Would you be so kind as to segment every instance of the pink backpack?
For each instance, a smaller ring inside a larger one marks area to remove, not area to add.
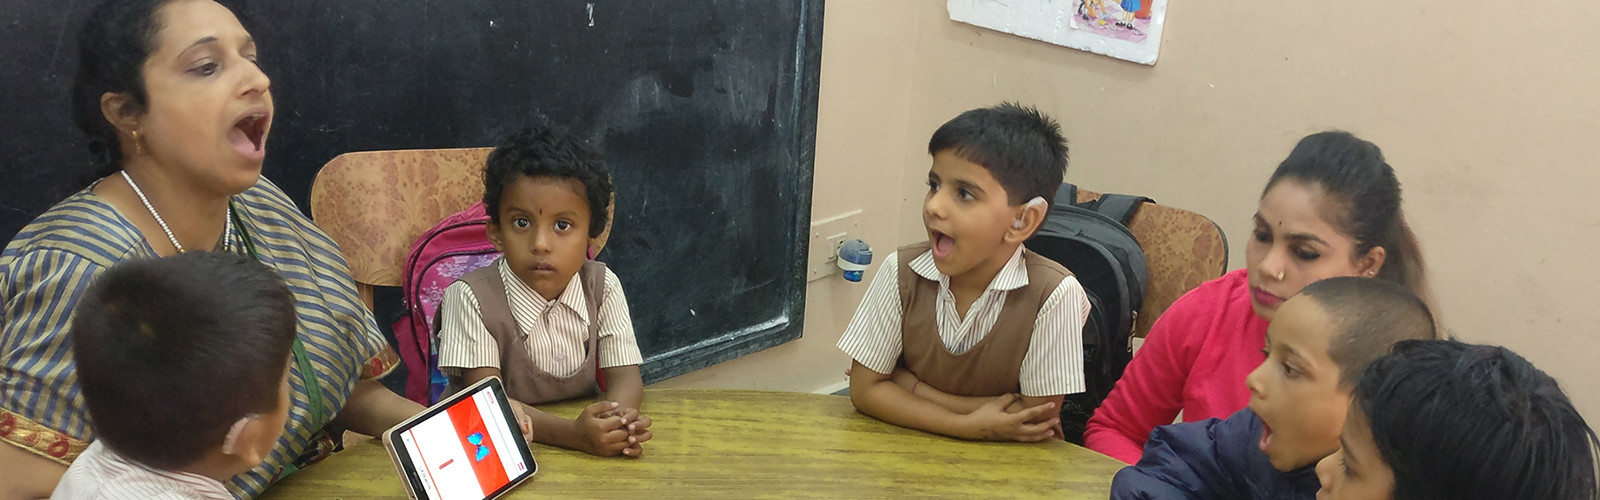
[[[402,306],[407,313],[392,325],[402,359],[408,370],[405,397],[424,405],[430,405],[438,400],[448,381],[438,368],[437,345],[433,332],[434,320],[446,288],[458,278],[472,271],[493,263],[501,255],[487,239],[486,228],[489,218],[483,203],[479,202],[465,210],[449,216],[427,231],[412,245],[403,269]]]

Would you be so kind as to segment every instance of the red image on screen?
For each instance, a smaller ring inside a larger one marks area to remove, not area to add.
[[[457,404],[447,410],[466,457],[484,491],[489,492],[495,491],[509,482],[509,478],[501,462],[498,452],[476,404]]]

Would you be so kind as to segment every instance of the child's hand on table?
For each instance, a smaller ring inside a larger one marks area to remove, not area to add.
[[[1052,427],[1053,438],[1064,439],[1064,430],[1059,420],[1059,414],[1054,412],[1048,412],[1046,413],[1040,413],[1040,415],[1027,423],[1040,423],[1055,417],[1055,423]],[[1021,394],[1014,394],[1018,399],[1006,407],[1005,412],[1011,414],[1018,413],[1026,409]]]
[[[582,451],[601,457],[615,456],[623,453],[626,449],[635,444],[623,416],[615,414],[620,403],[609,401],[600,401],[586,407],[573,422],[575,428],[574,432],[581,438]]]
[[[511,401],[511,405],[514,416],[525,441],[532,442],[532,419],[524,409],[524,405],[516,401]]]
[[[653,421],[649,417],[644,415],[634,408],[620,408],[610,412],[609,415],[614,415],[622,418],[629,433],[629,446],[623,450],[622,454],[631,457],[639,457],[642,453],[642,444],[652,438],[653,434],[649,429]]]
[[[1020,402],[1020,396],[1012,394],[995,398],[972,413],[965,416],[973,431],[969,438],[996,441],[1038,442],[1052,437],[1059,422],[1059,417],[1053,415],[1046,417],[1055,407],[1054,403],[1041,405],[1012,412],[1006,411],[1010,406]]]

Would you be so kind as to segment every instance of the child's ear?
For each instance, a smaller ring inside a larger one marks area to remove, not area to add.
[[[1376,246],[1368,250],[1365,256],[1358,259],[1357,266],[1358,273],[1363,277],[1376,277],[1381,270],[1386,260],[1386,250],[1380,246]]]
[[[505,252],[503,245],[500,229],[500,225],[496,222],[492,220],[485,225],[486,236],[489,241],[496,250],[502,253]]]
[[[1033,235],[1041,225],[1048,212],[1048,203],[1041,197],[1035,197],[1024,204],[1005,234],[1005,242],[1010,243],[1021,243]]]
[[[236,457],[243,463],[258,464],[265,460],[276,442],[275,437],[282,433],[282,429],[269,429],[267,423],[258,415],[253,414],[242,417],[233,424],[225,439],[221,450],[223,454]],[[270,435],[274,439],[267,439]]]

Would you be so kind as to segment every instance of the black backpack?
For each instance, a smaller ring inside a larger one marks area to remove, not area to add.
[[[1149,279],[1144,252],[1126,225],[1139,204],[1154,201],[1145,197],[1111,194],[1102,195],[1099,199],[1081,204],[1076,203],[1076,185],[1064,183],[1058,191],[1040,228],[1025,244],[1028,249],[1054,261],[1071,271],[1085,290],[1091,309],[1082,330],[1085,392],[1066,395],[1061,408],[1061,424],[1068,442],[1082,444],[1086,422],[1111,390],[1132,357],[1131,340]]]

